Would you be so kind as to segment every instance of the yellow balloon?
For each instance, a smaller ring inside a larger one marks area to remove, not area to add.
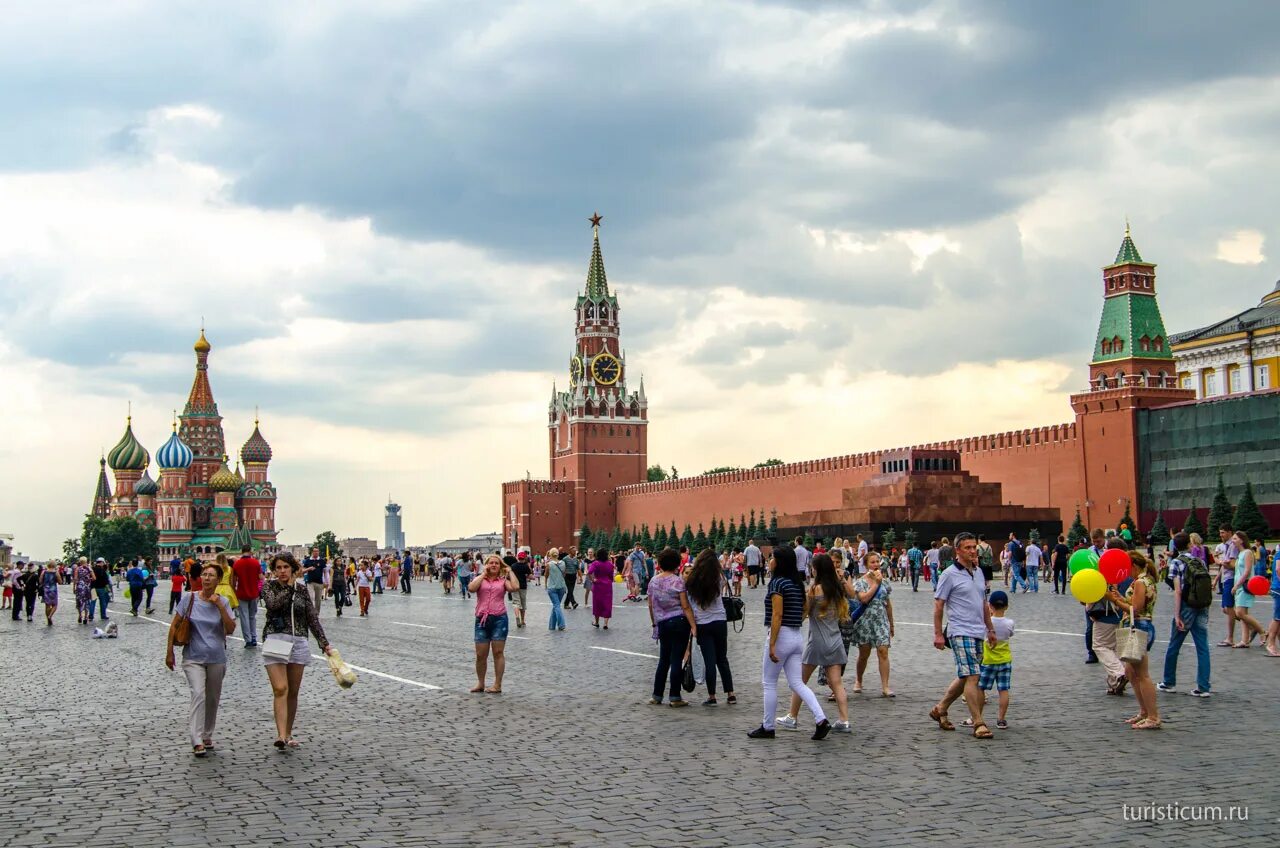
[[[1100,572],[1094,569],[1083,569],[1071,577],[1069,587],[1072,594],[1078,601],[1088,604],[1101,600],[1106,593],[1106,580]]]

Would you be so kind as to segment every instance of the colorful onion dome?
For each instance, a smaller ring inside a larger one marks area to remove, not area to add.
[[[208,487],[214,492],[234,492],[238,490],[242,483],[228,468],[226,455],[224,455],[220,466],[208,480]]]
[[[126,431],[120,440],[107,455],[107,462],[113,470],[143,470],[149,465],[150,457],[148,453],[138,441],[132,432],[130,415],[127,421]]]
[[[239,460],[237,462],[233,474],[238,482],[238,488],[244,484],[245,478],[241,472]]]
[[[194,457],[193,451],[179,437],[175,426],[170,438],[157,453],[156,458],[158,464],[161,469],[186,469],[192,464]]]
[[[251,462],[268,463],[272,457],[272,449],[260,432],[257,421],[255,419],[255,428],[252,435],[244,444],[241,451],[241,458],[246,464]]]
[[[144,495],[155,496],[158,491],[158,484],[150,477],[149,472],[144,470],[143,475],[140,479],[135,487],[135,494],[140,496]]]

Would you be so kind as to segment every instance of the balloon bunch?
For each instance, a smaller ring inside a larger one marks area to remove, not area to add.
[[[1126,551],[1118,549],[1107,549],[1100,557],[1089,549],[1082,549],[1075,552],[1071,557],[1068,564],[1071,577],[1069,588],[1073,596],[1082,603],[1091,604],[1101,600],[1106,594],[1108,584],[1114,585],[1123,581],[1130,572],[1130,559]]]

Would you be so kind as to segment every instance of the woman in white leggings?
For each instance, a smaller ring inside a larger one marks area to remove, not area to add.
[[[771,579],[768,585],[765,622],[768,632],[762,664],[762,680],[764,697],[762,725],[748,734],[751,739],[775,738],[775,717],[777,705],[777,681],[780,673],[785,674],[789,688],[799,696],[814,716],[815,724],[813,739],[820,740],[826,737],[831,727],[816,696],[802,680],[801,663],[804,641],[800,628],[806,612],[807,599],[797,567],[794,549],[784,545],[775,548],[770,558]]]

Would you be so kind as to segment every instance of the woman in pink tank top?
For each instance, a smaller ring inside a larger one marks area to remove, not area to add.
[[[483,570],[472,580],[467,588],[476,597],[474,633],[475,651],[475,664],[478,684],[468,691],[474,693],[486,692],[500,695],[505,667],[505,642],[508,636],[509,624],[505,603],[505,593],[519,590],[518,579],[497,554],[490,554],[485,558]],[[495,677],[493,687],[486,688],[485,682],[490,651],[493,656]]]

